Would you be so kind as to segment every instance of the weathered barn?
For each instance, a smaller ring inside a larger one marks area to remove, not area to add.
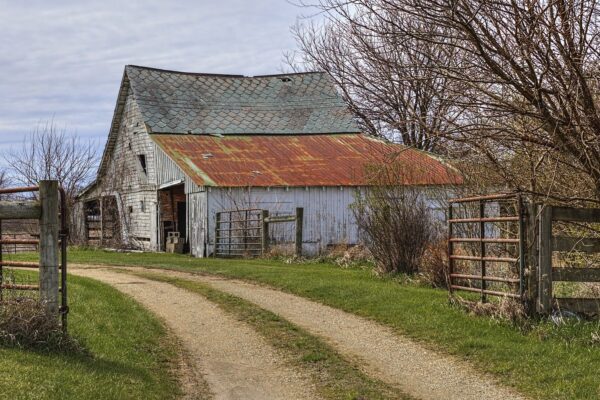
[[[210,255],[213,251],[215,212],[228,209],[250,208],[267,209],[272,214],[293,212],[296,207],[304,207],[304,227],[303,250],[312,255],[333,244],[358,242],[359,233],[350,208],[356,191],[368,185],[366,166],[392,160],[407,170],[405,185],[448,185],[459,183],[461,178],[454,170],[430,154],[368,137],[361,133],[328,76],[322,72],[251,77],[187,73],[127,65],[124,73],[109,135],[96,181],[81,194],[79,205],[81,232],[86,237],[108,243],[112,240],[149,250],[163,250],[167,232],[178,231],[184,237],[192,254],[199,257]]]

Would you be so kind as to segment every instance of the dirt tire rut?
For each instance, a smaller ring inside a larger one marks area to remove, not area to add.
[[[494,378],[477,372],[470,365],[455,358],[437,353],[410,339],[397,334],[390,328],[370,320],[312,301],[274,289],[241,281],[212,276],[173,271],[152,269],[151,271],[198,281],[207,284],[216,289],[247,300],[286,319],[291,322],[324,339],[344,356],[360,360],[366,374],[400,388],[406,393],[416,398],[427,400],[439,400],[525,399],[525,397],[496,382]]]
[[[69,271],[74,274],[95,279],[111,285],[124,293],[129,295],[163,319],[173,332],[180,338],[196,368],[202,373],[210,388],[214,399],[234,399],[255,400],[278,399],[316,399],[315,389],[308,376],[288,366],[283,357],[252,329],[223,311],[219,307],[200,296],[168,284],[110,271],[106,269],[76,268]]]

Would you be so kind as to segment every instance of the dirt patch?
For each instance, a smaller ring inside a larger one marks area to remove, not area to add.
[[[499,384],[492,377],[478,373],[471,366],[452,357],[436,353],[418,343],[397,334],[389,328],[358,316],[293,295],[263,286],[217,277],[179,272],[153,269],[152,271],[199,281],[210,285],[214,288],[250,301],[265,309],[275,313],[327,341],[341,354],[351,358],[360,360],[366,374],[398,387],[408,394],[421,399],[447,399],[466,400],[497,399],[526,399],[514,391]]]
[[[182,384],[184,389],[188,392],[186,398],[199,398],[259,400],[270,399],[313,399],[317,398],[309,376],[288,366],[282,356],[254,331],[202,297],[171,285],[98,268],[76,268],[69,271],[74,274],[99,280],[112,285],[121,291],[131,296],[163,319],[170,328],[181,340],[189,355],[189,362],[195,367],[195,371],[185,375]],[[198,384],[189,380],[200,379],[203,375],[213,395],[195,393]]]

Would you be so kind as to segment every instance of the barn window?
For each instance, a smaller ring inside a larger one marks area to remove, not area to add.
[[[139,161],[141,166],[144,173],[145,174],[147,174],[147,170],[146,157],[144,154],[140,154],[139,156],[138,154]]]

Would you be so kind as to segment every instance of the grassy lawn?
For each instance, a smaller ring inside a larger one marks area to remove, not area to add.
[[[374,277],[368,270],[344,269],[326,264],[289,264],[268,260],[231,260],[193,259],[186,256],[162,254],[127,254],[85,250],[70,251],[71,262],[95,264],[132,265],[215,274],[264,283],[386,324],[404,334],[472,362],[478,370],[492,373],[505,383],[534,398],[555,399],[591,399],[600,397],[600,380],[597,375],[600,364],[600,326],[597,322],[577,323],[556,327],[542,320],[525,329],[488,318],[468,315],[462,311],[449,305],[446,291],[401,284],[393,280]]]
[[[69,322],[70,332],[87,351],[80,353],[64,354],[8,348],[0,348],[0,399],[164,399],[175,398],[179,393],[178,384],[172,371],[179,349],[159,320],[132,300],[106,285],[84,278],[70,277],[69,290],[71,312]]]

